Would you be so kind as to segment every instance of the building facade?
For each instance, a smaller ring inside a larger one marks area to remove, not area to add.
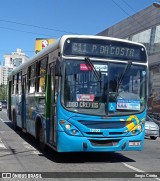
[[[29,59],[27,55],[24,53],[23,53],[21,49],[17,49],[17,51],[15,52],[10,53],[12,54],[5,54],[4,57],[4,66],[5,66],[9,67],[13,69],[17,67],[28,60]]]
[[[149,111],[153,112],[160,113],[160,9],[155,7],[151,5],[145,9],[131,16],[101,32],[96,35],[114,37],[131,40],[134,41],[139,42],[145,45],[148,53],[150,77],[149,90],[149,103],[148,107]]]
[[[13,69],[5,66],[0,66],[0,85],[7,85],[7,78],[9,74]]]
[[[7,78],[9,74],[12,70],[28,60],[30,58],[24,53],[23,53],[21,49],[17,49],[17,51],[15,52],[10,53],[12,54],[4,54],[4,66],[0,66],[0,85],[3,84],[3,85],[7,85]]]

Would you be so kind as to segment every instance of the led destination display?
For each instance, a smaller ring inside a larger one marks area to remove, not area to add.
[[[143,47],[139,45],[136,45],[125,42],[112,41],[112,42],[108,40],[82,39],[78,39],[76,42],[76,39],[68,39],[65,44],[64,49],[64,55],[68,55],[85,56],[96,57],[107,58],[125,60],[132,60],[141,62],[145,60],[145,59],[142,58],[145,57],[145,52]]]

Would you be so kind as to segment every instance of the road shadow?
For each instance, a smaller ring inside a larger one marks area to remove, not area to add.
[[[44,150],[43,151],[40,149],[38,141],[32,136],[30,134],[22,132],[23,131],[19,130],[15,132],[25,141],[36,149],[41,153],[37,155],[41,156],[39,157],[45,157],[51,161],[58,163],[99,163],[109,163],[128,162],[135,162],[135,160],[129,158],[123,155],[123,151],[122,153],[116,152],[80,152],[62,153],[58,153],[50,148],[51,147],[48,147]],[[5,122],[5,124],[9,126],[14,132],[12,122]]]

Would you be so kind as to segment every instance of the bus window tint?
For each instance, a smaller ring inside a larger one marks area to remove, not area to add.
[[[47,67],[47,59],[44,59],[40,61],[39,64],[38,69],[39,67],[38,74],[38,92],[44,92],[45,90],[46,77]]]
[[[36,73],[35,64],[34,64],[30,66],[28,70],[28,92],[30,93],[34,93],[35,91],[35,78],[36,74],[34,73]]]

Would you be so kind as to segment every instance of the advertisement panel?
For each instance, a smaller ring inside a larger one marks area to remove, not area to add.
[[[51,39],[41,38],[36,38],[35,45],[35,52],[36,54],[49,45],[55,41],[55,39]]]

